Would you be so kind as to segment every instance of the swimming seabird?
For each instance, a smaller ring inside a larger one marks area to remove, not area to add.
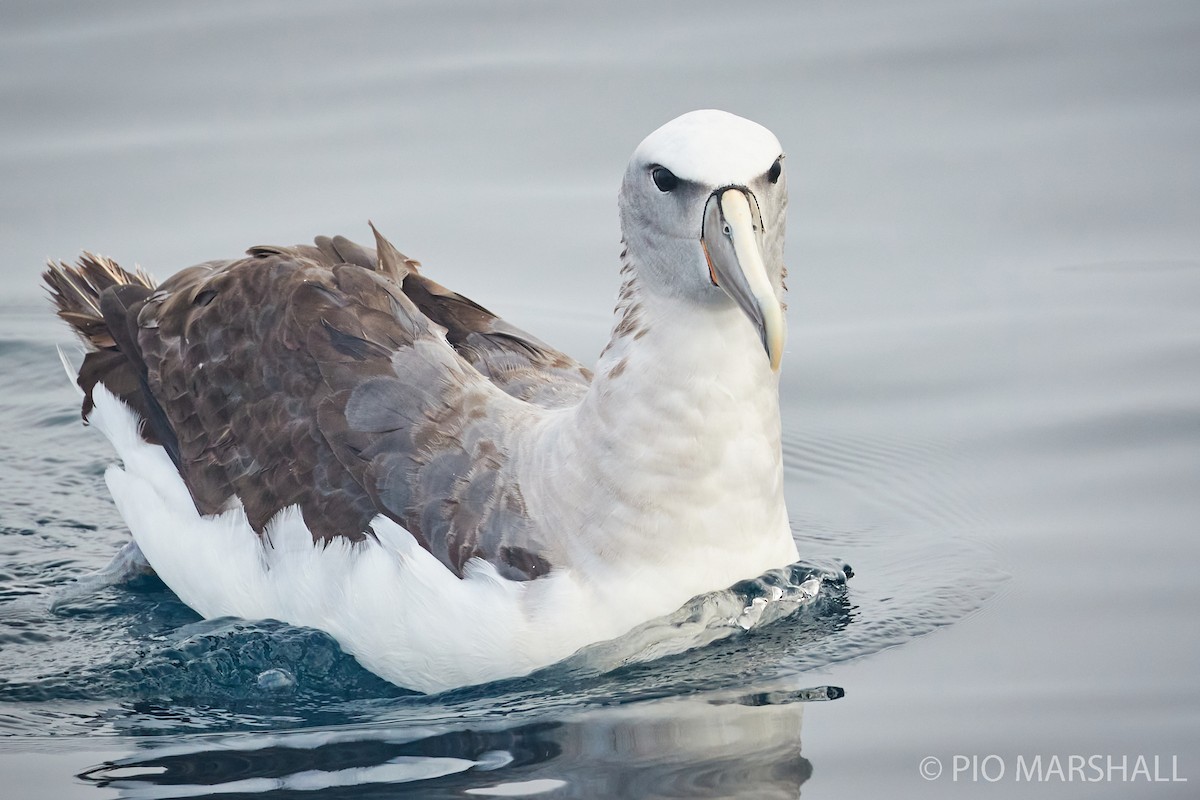
[[[650,134],[635,150],[619,191],[624,249],[613,333],[593,370],[436,283],[376,231],[374,250],[341,238],[318,237],[313,245],[252,247],[244,259],[200,263],[160,283],[96,255],[52,265],[44,275],[60,313],[91,346],[78,373],[85,420],[107,435],[123,464],[106,470],[108,488],[145,559],[181,600],[205,617],[271,618],[327,631],[367,668],[395,684],[427,692],[522,675],[679,608],[688,600],[798,560],[784,503],[777,377],[785,341],[783,257],[787,183],[780,143],[765,127],[723,111],[686,113]]]

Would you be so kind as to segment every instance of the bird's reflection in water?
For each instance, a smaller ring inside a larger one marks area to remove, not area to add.
[[[78,777],[129,798],[164,798],[271,794],[275,796],[321,791],[321,797],[428,797],[533,796],[551,798],[590,798],[721,797],[794,798],[813,770],[801,753],[801,722],[805,701],[837,698],[842,692],[830,686],[814,689],[768,691],[740,697],[728,695],[669,699],[593,709],[552,721],[531,722],[507,728],[497,724],[477,725],[466,722],[426,727],[348,728],[320,731],[194,737],[163,746],[144,739],[137,755],[95,766]]]

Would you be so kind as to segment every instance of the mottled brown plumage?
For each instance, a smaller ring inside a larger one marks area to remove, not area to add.
[[[158,286],[143,273],[130,274],[109,260],[86,254],[76,266],[52,264],[45,277],[60,313],[91,347],[79,374],[86,418],[99,382],[145,418],[143,436],[168,450],[201,513],[215,514],[239,500],[254,530],[261,534],[280,509],[297,504],[316,540],[368,537],[370,520],[380,513],[403,525],[423,546],[459,575],[470,557],[484,557],[509,578],[533,579],[551,567],[536,551],[519,489],[497,479],[505,456],[499,448],[496,414],[483,412],[498,388],[521,402],[548,407],[576,401],[586,390],[591,374],[573,360],[419,273],[418,267],[376,232],[376,250],[340,238],[319,237],[312,246],[250,248],[245,259],[202,264],[183,270]]]

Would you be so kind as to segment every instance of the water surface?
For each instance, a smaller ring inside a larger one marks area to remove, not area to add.
[[[175,797],[208,793],[468,797],[473,790],[563,797],[1026,796],[1186,797],[1200,773],[1200,703],[1196,691],[1200,467],[1200,11],[1187,2],[931,2],[600,5],[317,3],[9,5],[0,10],[0,273],[0,774],[13,797]],[[268,622],[202,621],[150,576],[63,596],[73,581],[104,566],[128,536],[102,485],[110,453],[100,434],[82,428],[54,346],[73,344],[37,293],[39,262],[91,248],[161,276],[194,262],[330,232],[365,238],[368,217],[435,277],[588,362],[602,349],[617,283],[616,188],[629,153],[646,132],[680,112],[714,105],[763,121],[784,141],[793,196],[789,234],[790,334],[782,387],[789,512],[803,559],[820,566],[854,565],[845,593],[782,622],[693,651],[605,672],[568,664],[528,678],[425,699],[380,683],[321,634]],[[1013,783],[1016,758],[1039,755],[1173,756],[1189,783]],[[953,773],[954,758],[996,755],[1008,768],[996,784]],[[918,770],[929,755],[946,768],[930,782]]]

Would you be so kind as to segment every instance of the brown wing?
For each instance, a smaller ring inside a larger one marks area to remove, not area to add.
[[[378,249],[365,248],[343,237],[317,237],[316,242],[320,262],[328,264],[349,263],[382,271],[402,283],[403,291],[423,314],[446,329],[446,338],[459,354],[506,393],[523,400],[546,407],[572,404],[580,399],[591,381],[591,372],[572,358],[530,334],[508,323],[477,303],[440,285],[419,272],[419,263],[399,253],[372,225]]]
[[[171,453],[201,513],[217,513],[236,495],[259,533],[280,509],[296,503],[315,538],[363,538],[374,515],[384,514],[408,529],[427,549],[458,574],[469,557],[485,557],[509,577],[528,579],[545,573],[550,566],[532,532],[518,488],[504,477],[506,432],[537,408],[506,398],[496,390],[518,387],[533,400],[566,397],[586,382],[586,373],[563,355],[505,326],[487,311],[418,277],[414,266],[380,238],[381,261],[372,264],[370,252],[344,240],[321,240],[316,247],[253,248],[249,259],[200,265],[177,274],[157,288],[101,292],[107,327],[130,332],[114,339],[143,385],[150,429]],[[457,327],[450,337],[443,319]],[[410,298],[409,283],[421,287]]]

